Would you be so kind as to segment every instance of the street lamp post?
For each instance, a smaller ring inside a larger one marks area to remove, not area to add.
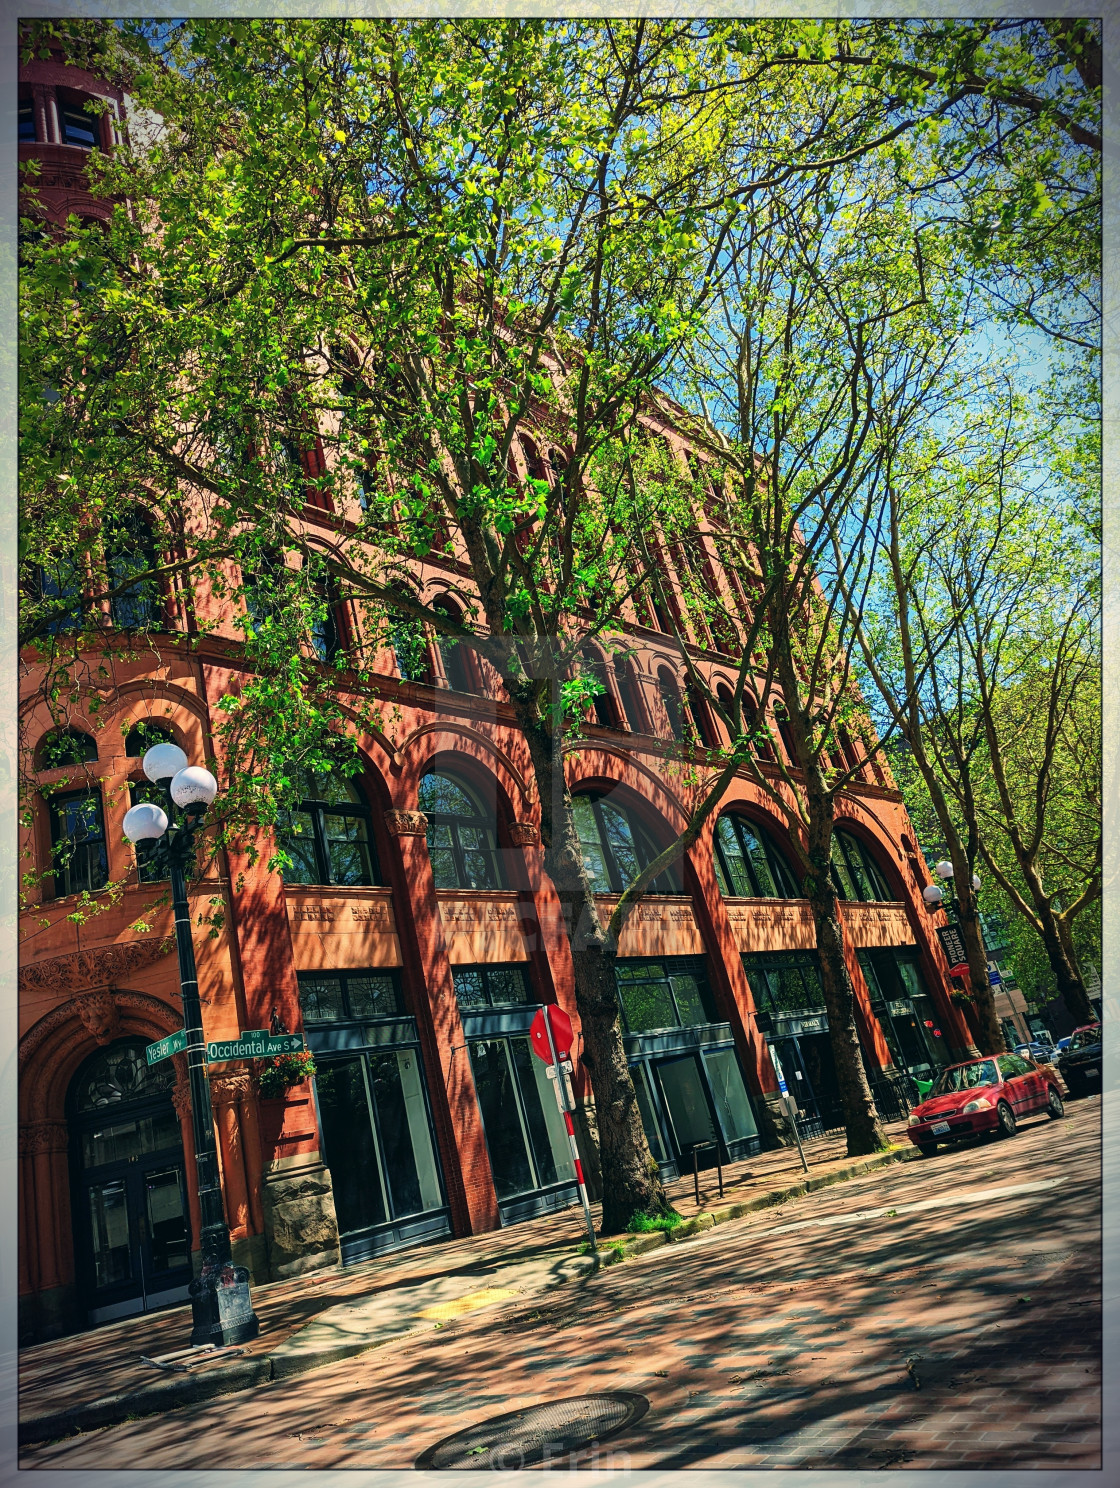
[[[189,1286],[193,1315],[191,1345],[229,1345],[252,1339],[259,1334],[259,1323],[251,1304],[248,1269],[233,1264],[229,1229],[224,1216],[216,1146],[205,1060],[205,1043],[186,888],[188,866],[194,861],[195,837],[206,810],[217,794],[217,782],[209,770],[189,765],[186,754],[175,744],[163,743],[151,747],[142,758],[145,775],[164,792],[166,809],[153,802],[138,803],[125,814],[124,831],[130,842],[154,841],[156,859],[169,871],[179,968],[201,1226],[201,1272]]]

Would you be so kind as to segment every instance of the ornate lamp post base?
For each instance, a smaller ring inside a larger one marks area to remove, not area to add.
[[[227,1262],[207,1264],[189,1287],[193,1317],[193,1323],[190,1341],[192,1345],[212,1344],[218,1346],[237,1344],[256,1338],[259,1333],[259,1322],[253,1310],[249,1288],[249,1273],[247,1268]]]

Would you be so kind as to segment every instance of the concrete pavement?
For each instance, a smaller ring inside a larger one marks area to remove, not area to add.
[[[794,1200],[779,1212],[754,1211],[698,1235],[687,1246],[661,1249],[550,1291],[467,1312],[385,1348],[240,1394],[23,1451],[22,1466],[67,1468],[260,1467],[406,1469],[437,1439],[505,1412],[596,1391],[637,1391],[650,1401],[649,1413],[624,1434],[565,1466],[632,1468],[1092,1469],[1100,1466],[1100,1100],[1071,1101],[1066,1121],[1027,1120],[1015,1139],[954,1149],[927,1160],[892,1166]]]

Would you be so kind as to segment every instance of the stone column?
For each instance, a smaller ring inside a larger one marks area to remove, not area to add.
[[[455,1233],[476,1233],[499,1228],[500,1218],[467,1048],[457,1005],[426,840],[427,819],[422,812],[393,809],[384,813],[387,832],[399,847],[401,880],[408,892],[409,914],[397,916],[397,927],[406,961],[419,970],[427,1004],[418,1020],[431,1101]]]
[[[241,1134],[238,1119],[237,1104],[248,1082],[247,1072],[237,1071],[210,1075],[209,1080],[223,1179],[222,1187],[226,1220],[232,1234],[243,1239],[248,1230],[249,1206]]]

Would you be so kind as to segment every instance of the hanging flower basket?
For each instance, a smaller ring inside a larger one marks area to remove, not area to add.
[[[962,1006],[968,1006],[972,1004],[974,1000],[970,992],[963,990],[953,989],[950,994],[951,1000],[956,1004]]]
[[[277,1056],[260,1062],[259,1069],[259,1085],[262,1098],[271,1099],[282,1097],[287,1090],[315,1074],[316,1070],[313,1054],[304,1052]]]

